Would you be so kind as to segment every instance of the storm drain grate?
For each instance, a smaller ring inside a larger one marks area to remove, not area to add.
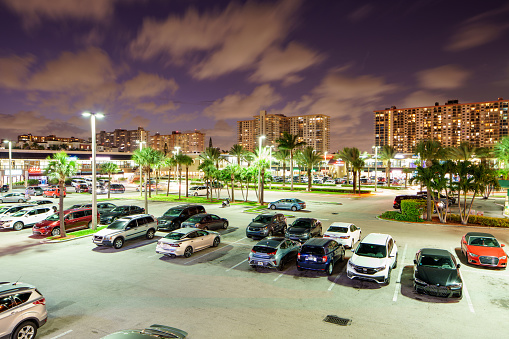
[[[352,320],[351,319],[341,318],[337,316],[333,315],[327,315],[324,320],[326,322],[327,322],[343,326],[346,326],[351,325]]]

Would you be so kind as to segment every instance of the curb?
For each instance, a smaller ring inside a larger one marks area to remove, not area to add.
[[[412,225],[416,225],[414,224],[420,225],[431,226],[452,227],[463,227],[467,228],[488,229],[509,229],[506,227],[501,227],[481,226],[461,225],[457,225],[441,224],[443,223],[437,224],[422,223],[416,222],[409,222],[403,221],[391,220],[383,219],[376,215],[376,219],[383,221],[390,222],[398,223],[402,223]]]

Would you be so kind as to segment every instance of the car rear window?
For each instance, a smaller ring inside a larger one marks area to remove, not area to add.
[[[271,247],[263,246],[254,246],[252,250],[258,253],[269,253],[276,252],[276,249]]]
[[[320,255],[324,255],[324,249],[323,247],[315,246],[304,245],[303,247],[302,245],[301,253],[304,254]]]
[[[344,227],[331,226],[327,231],[342,233],[346,233],[348,232],[348,228]]]

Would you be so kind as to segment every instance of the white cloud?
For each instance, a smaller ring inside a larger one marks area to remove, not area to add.
[[[442,105],[447,99],[440,93],[433,93],[426,91],[419,90],[412,93],[403,100],[401,108],[420,107],[429,106],[433,106],[438,101]]]
[[[148,74],[141,71],[137,76],[123,83],[124,88],[120,97],[121,99],[123,98],[138,99],[146,97],[154,97],[159,95],[174,94],[179,87],[174,79],[166,79],[154,74]]]
[[[15,56],[12,56],[0,58],[0,86],[9,89],[21,89],[24,82],[29,73],[29,68],[35,61],[35,57],[30,55],[22,57],[13,55]]]
[[[446,65],[438,67],[418,72],[417,75],[418,80],[421,87],[429,89],[454,89],[462,86],[471,73],[455,65]]]

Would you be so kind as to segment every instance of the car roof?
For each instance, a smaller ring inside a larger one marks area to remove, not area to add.
[[[391,237],[390,235],[378,233],[371,233],[364,237],[361,242],[366,243],[374,244],[378,244],[385,245],[386,244],[389,237]]]
[[[273,213],[267,212],[269,213],[263,213],[258,215],[261,216],[272,216],[270,217],[277,215],[282,215],[284,214],[280,213],[275,212],[277,213]]]
[[[352,223],[342,222],[334,222],[328,227],[332,226],[347,227],[348,227],[353,224]]]
[[[470,232],[466,234],[465,237],[467,240],[471,237],[489,237],[496,238],[491,234],[487,233],[475,232]]]
[[[131,220],[136,219],[142,217],[151,216],[152,218],[152,215],[144,213],[145,214],[139,214],[124,216],[116,220]]]
[[[298,220],[303,220],[310,221],[317,220],[316,218],[304,217],[300,218],[298,218],[293,222],[296,222]]]
[[[194,227],[185,227],[183,228],[177,229],[171,232],[186,233],[188,233],[192,231],[196,231],[201,229]]]
[[[21,282],[14,282],[16,283],[8,282],[0,282],[0,295],[10,294],[14,292],[24,291],[26,290],[35,289],[35,287],[31,285]]]
[[[451,255],[451,253],[449,251],[442,249],[426,248],[424,248],[420,250],[421,255],[437,256],[444,257],[450,257]]]
[[[329,238],[312,238],[304,243],[303,246],[307,245],[308,246],[317,246],[322,247],[333,240]]]
[[[256,246],[277,247],[281,242],[285,240],[285,238],[283,237],[270,237],[272,238],[265,239],[258,242],[255,246]]]

